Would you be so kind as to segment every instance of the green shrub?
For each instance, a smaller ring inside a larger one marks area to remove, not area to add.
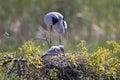
[[[120,78],[120,52],[119,47],[120,49],[120,44],[115,41],[107,41],[105,45],[108,45],[106,46],[98,46],[94,52],[90,53],[89,52],[86,46],[87,45],[85,41],[83,39],[77,46],[76,44],[77,51],[73,53],[66,53],[65,56],[59,57],[52,61],[46,64],[43,64],[41,58],[41,56],[43,53],[44,52],[40,46],[36,46],[33,41],[28,41],[23,44],[22,47],[19,48],[17,52],[4,52],[0,53],[0,77],[3,79],[12,79],[21,80],[25,79],[30,80],[43,79],[56,80],[60,79],[67,80],[65,79],[74,80],[97,80],[119,80]]]

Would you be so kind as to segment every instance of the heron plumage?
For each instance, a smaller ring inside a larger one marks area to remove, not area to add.
[[[64,52],[64,46],[62,45],[58,45],[60,46],[53,46],[44,53],[41,58],[43,59],[41,60],[45,63],[50,61],[50,59],[57,57],[59,57],[61,54],[62,53]]]
[[[64,18],[62,14],[57,12],[51,12],[47,13],[44,17],[44,21],[46,25],[49,29],[50,33],[50,46],[52,46],[51,34],[52,36],[51,32],[53,29],[53,31],[58,33],[59,34],[65,33],[66,37],[67,40],[68,38],[68,34],[67,27],[67,23]],[[61,37],[62,36],[58,35],[59,37],[59,43],[62,44]]]
[[[53,30],[58,33],[65,33],[65,29],[67,28],[67,24],[65,20],[64,19],[63,15],[57,12],[49,12],[51,13],[47,13],[44,17],[44,21],[48,28],[49,26],[49,29],[52,25]]]

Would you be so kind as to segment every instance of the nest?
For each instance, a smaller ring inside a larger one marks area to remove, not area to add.
[[[44,76],[43,80],[44,79],[53,80],[84,80],[88,78],[88,76],[91,80],[93,77],[92,73],[95,71],[90,67],[91,66],[86,63],[81,63],[79,62],[75,64],[72,62],[71,62],[69,57],[67,56],[61,56],[63,57],[54,58],[49,62],[45,63],[41,70],[41,71]],[[85,67],[87,66],[88,68]]]

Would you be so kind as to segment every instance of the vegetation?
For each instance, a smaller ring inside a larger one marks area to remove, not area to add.
[[[41,60],[41,55],[42,55],[44,51],[42,50],[40,46],[36,46],[34,42],[30,41],[25,42],[17,51],[13,52],[4,52],[0,53],[0,74],[1,80],[9,79],[20,80],[26,79],[29,80],[48,79],[51,80],[57,80],[61,79],[66,80],[81,80],[79,79],[86,80],[119,80],[120,78],[120,52],[119,47],[120,49],[120,44],[115,41],[107,41],[105,45],[107,46],[98,46],[94,52],[90,53],[86,47],[86,43],[83,39],[78,45],[76,45],[77,50],[76,52],[66,53],[65,56],[61,57],[59,57],[50,62],[46,64],[43,64]]]

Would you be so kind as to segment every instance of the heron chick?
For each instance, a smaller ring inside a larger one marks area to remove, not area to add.
[[[60,46],[53,46],[45,52],[41,58],[42,58],[43,63],[45,63],[49,62],[53,59],[57,58],[63,55],[64,53],[64,46],[62,45],[58,45]]]

